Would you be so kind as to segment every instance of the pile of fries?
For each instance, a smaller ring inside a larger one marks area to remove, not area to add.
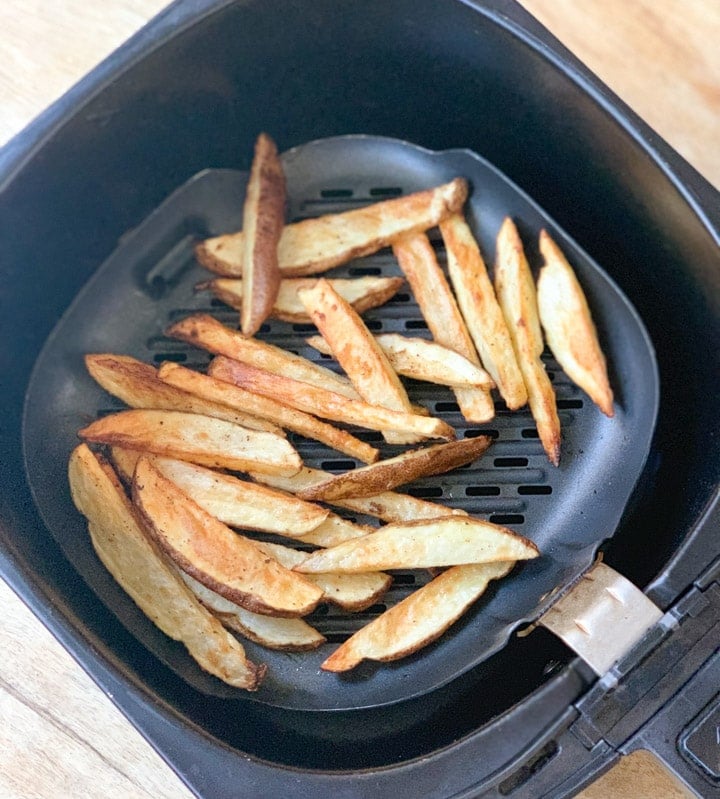
[[[459,177],[442,186],[345,212],[285,225],[285,180],[275,144],[264,134],[257,140],[239,233],[208,239],[197,247],[198,261],[220,276],[199,286],[240,311],[238,328],[228,327],[207,314],[194,314],[173,324],[165,333],[215,355],[204,373],[169,361],[156,368],[123,354],[87,354],[85,363],[92,378],[129,408],[100,418],[79,431],[82,442],[70,457],[69,476],[72,498],[87,522],[96,554],[132,598],[162,631],[183,643],[200,666],[233,686],[256,691],[267,668],[248,659],[241,638],[281,651],[313,650],[326,640],[305,618],[322,603],[332,603],[352,614],[376,604],[392,583],[391,569],[430,570],[431,579],[350,636],[321,663],[326,671],[348,671],[365,659],[388,661],[409,655],[437,639],[482,595],[490,582],[508,575],[516,562],[539,556],[535,544],[508,529],[449,507],[394,491],[415,479],[450,471],[480,459],[493,440],[484,435],[456,440],[455,429],[413,402],[400,376],[449,386],[466,421],[482,424],[494,418],[496,389],[510,410],[529,405],[549,461],[559,463],[561,434],[553,389],[540,356],[547,342],[562,368],[608,416],[613,414],[613,397],[588,305],[570,265],[545,230],[539,237],[544,262],[536,285],[513,221],[506,218],[498,235],[493,284],[463,210],[469,186]],[[311,276],[391,246],[430,330],[433,341],[392,334],[372,335],[361,314],[388,301],[405,281],[394,276],[339,279]],[[307,343],[336,359],[344,375],[254,337],[268,317],[314,324],[318,331]],[[287,437],[287,431],[319,442],[365,465],[335,475],[308,467]],[[386,459],[354,429],[378,430],[388,445],[410,447]],[[427,236],[438,226],[447,252],[447,277]],[[378,527],[356,524],[332,508],[368,515],[382,522]]]

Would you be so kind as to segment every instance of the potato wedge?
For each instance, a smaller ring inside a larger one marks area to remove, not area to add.
[[[243,210],[244,258],[244,269],[245,291],[241,312],[241,328],[244,335],[253,336],[271,312],[280,288],[281,274],[278,261],[278,244],[284,225],[286,191],[284,174],[275,143],[267,134],[261,132],[256,141]]]
[[[201,414],[218,418],[253,429],[262,430],[284,436],[281,427],[271,422],[200,397],[179,389],[159,379],[156,368],[129,356],[108,354],[90,354],[85,356],[85,364],[92,377],[109,393],[120,399],[132,408],[145,409],[161,409],[182,411]]]
[[[331,286],[360,314],[384,304],[396,294],[405,281],[402,277],[365,276],[357,278],[330,279]],[[281,281],[277,298],[270,314],[274,318],[291,323],[310,323],[310,318],[298,295],[299,289],[311,287],[318,278],[286,278]],[[242,306],[243,292],[243,279],[217,278],[197,286],[198,290],[208,289],[219,299],[230,306],[239,310]]]
[[[156,626],[172,639],[182,642],[200,667],[232,686],[253,691],[259,687],[266,670],[264,665],[257,666],[247,659],[243,648],[197,600],[154,544],[147,538],[123,489],[111,468],[100,456],[96,456],[84,443],[72,452],[69,463],[69,478],[71,494],[76,507],[88,520],[92,544],[100,559],[120,585]]]
[[[289,475],[298,471],[302,465],[300,457],[286,439],[267,432],[252,430],[213,417],[176,411],[152,410],[127,410],[98,419],[78,432],[79,437],[90,442],[124,446],[131,449],[139,449],[212,467],[242,471],[249,469]]]
[[[434,438],[454,439],[455,430],[442,420],[433,417],[395,411],[368,404],[315,386],[266,371],[219,355],[210,364],[209,373],[212,377],[232,383],[252,392],[268,397],[282,397],[283,401],[302,411],[335,421],[381,431],[390,430]]]
[[[475,460],[486,451],[492,442],[492,438],[488,436],[478,436],[403,452],[399,455],[365,467],[359,468],[329,477],[326,481],[299,491],[296,496],[306,500],[334,501],[348,497],[370,497],[423,477],[448,472]]]
[[[340,499],[329,503],[349,510],[378,518],[386,522],[399,522],[438,518],[442,516],[468,516],[464,510],[432,502],[405,494],[389,491],[385,491],[370,497]],[[251,473],[252,477],[273,487],[293,493],[318,485],[331,477],[331,473],[305,466],[296,475],[284,477]],[[333,546],[329,543],[320,546]]]
[[[296,380],[305,382],[354,399],[360,398],[349,379],[313,362],[268,343],[254,339],[245,338],[239,331],[232,330],[207,314],[195,314],[179,321],[168,328],[165,334],[182,340],[202,349]]]
[[[539,317],[535,285],[517,229],[510,218],[505,218],[497,238],[495,272],[495,291],[506,321],[515,353],[527,390],[529,406],[536,423],[539,437],[548,458],[556,467],[559,463],[561,438],[560,422],[557,412],[555,392],[541,359],[544,344]]]
[[[448,272],[453,285],[458,304],[483,365],[493,378],[501,395],[510,409],[518,409],[527,403],[527,392],[512,345],[509,332],[477,243],[463,215],[455,214],[443,221],[440,227],[447,253]]]
[[[385,593],[392,583],[392,577],[379,571],[353,574],[334,574],[330,573],[305,575],[307,579],[323,590],[323,602],[329,602],[349,611],[358,612],[371,606]],[[257,542],[257,547],[285,567],[291,569],[303,562],[309,554],[284,546],[266,542]]]
[[[345,430],[339,429],[309,414],[278,401],[273,397],[266,397],[246,390],[229,382],[199,373],[172,362],[165,362],[159,369],[158,376],[164,382],[197,396],[240,411],[244,409],[255,415],[271,421],[305,437],[321,442],[329,447],[366,463],[373,463],[379,456],[378,450]]]
[[[374,531],[375,527],[356,523],[331,512],[327,519],[314,529],[296,540],[300,542],[320,547],[327,547],[368,534]]]
[[[285,227],[280,238],[278,249],[279,266],[284,277],[300,276],[320,273],[350,260],[371,254],[391,244],[397,237],[435,227],[446,215],[461,210],[467,197],[468,187],[465,179],[457,178],[450,182],[434,188],[344,212],[301,221]],[[200,263],[212,272],[229,277],[240,277],[243,273],[245,248],[243,232],[209,238],[196,247],[196,255]]]
[[[254,613],[226,599],[183,572],[178,570],[178,574],[200,602],[214,614],[226,628],[239,633],[253,642],[268,648],[281,651],[305,651],[315,649],[326,641],[325,637],[301,618],[284,618]]]
[[[206,468],[195,464],[160,456],[150,456],[153,464],[161,474],[174,483],[189,497],[210,514],[232,528],[255,530],[299,538],[314,530],[328,518],[330,511],[316,504],[310,503],[280,491]]]
[[[544,229],[540,234],[540,250],[545,262],[540,271],[537,287],[539,314],[548,344],[554,356],[569,378],[585,392],[604,414],[611,418],[614,414],[613,394],[608,378],[606,361],[598,340],[597,333],[584,292],[572,268],[560,249]]]
[[[390,524],[367,536],[315,552],[294,569],[303,574],[326,572],[348,573],[406,568],[424,568],[499,561],[532,559],[538,555],[538,549],[532,542],[504,527],[472,517],[444,517],[439,519]]]
[[[446,570],[359,630],[334,651],[321,665],[322,670],[337,672],[349,671],[365,659],[377,661],[392,661],[408,656],[436,640],[483,594],[492,580],[503,578],[515,565],[511,562],[505,562],[456,566]]]
[[[375,339],[397,374],[417,380],[455,387],[491,389],[496,385],[487,372],[456,352],[433,341],[391,333],[375,335]],[[331,348],[321,335],[307,337],[305,342],[323,354],[333,355]]]
[[[357,312],[333,288],[327,280],[320,279],[310,288],[303,289],[298,293],[310,317],[330,347],[334,356],[350,379],[361,398],[370,404],[401,412],[412,413],[412,407],[406,391],[384,353]],[[388,443],[397,444],[415,443],[419,440],[417,435],[401,434],[394,431],[383,431],[383,436]]]
[[[446,278],[438,264],[436,256],[428,238],[424,233],[397,241],[393,245],[393,251],[408,281],[433,338],[440,344],[458,353],[476,366],[481,366],[471,338]],[[471,388],[457,388],[453,390],[463,416],[467,421],[481,423],[491,420],[495,415],[494,403],[488,388],[475,387]]]
[[[180,569],[215,592],[251,611],[268,615],[287,617],[303,616],[312,611],[321,600],[322,591],[306,579],[297,580],[298,574],[282,567],[260,550],[247,538],[236,533],[202,509],[168,478],[164,477],[146,456],[137,461],[132,487],[133,502],[138,509],[146,528],[160,547]]]

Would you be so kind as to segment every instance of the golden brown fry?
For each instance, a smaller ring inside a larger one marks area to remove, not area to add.
[[[409,655],[438,639],[484,592],[491,581],[505,576],[515,564],[507,562],[455,566],[447,570],[366,625],[349,638],[320,665],[323,670],[335,672],[347,671],[366,659],[377,661],[393,661]]]
[[[423,477],[448,472],[477,459],[492,444],[492,438],[485,436],[478,436],[404,452],[398,456],[364,467],[329,477],[326,481],[298,492],[298,496],[307,500],[335,501],[349,497],[369,497]]]
[[[283,492],[250,482],[194,464],[160,456],[150,456],[153,464],[162,475],[173,482],[189,497],[210,514],[231,527],[279,534],[294,538],[300,538],[314,530],[328,518],[330,511],[318,505],[307,502]]]
[[[530,541],[506,528],[477,518],[454,516],[431,520],[390,524],[367,536],[349,541],[314,553],[294,569],[304,574],[326,572],[348,573],[391,569],[440,567],[472,563],[530,559],[538,556],[537,547]]]
[[[267,134],[261,133],[255,144],[255,150],[248,183],[243,211],[245,293],[241,313],[241,327],[244,335],[251,336],[257,332],[264,321],[270,314],[279,291],[281,276],[278,261],[278,244],[284,225],[285,199],[285,178],[275,144]]]
[[[131,407],[141,409],[162,409],[182,411],[201,414],[218,418],[253,429],[262,430],[285,436],[280,426],[254,416],[202,398],[172,386],[160,380],[154,367],[128,356],[108,354],[90,354],[85,356],[86,367],[93,378],[107,391]]]
[[[491,375],[508,407],[513,410],[521,407],[527,403],[527,392],[515,355],[506,323],[496,297],[477,243],[463,215],[456,214],[449,217],[441,223],[441,230],[447,253],[448,271],[460,309],[483,365]]]
[[[400,412],[413,413],[410,400],[396,373],[385,355],[357,312],[335,291],[327,280],[319,279],[313,287],[301,290],[299,296],[312,320],[318,328],[358,393],[367,403]],[[418,436],[399,433],[395,431],[382,431],[387,443],[402,444],[418,442]]]
[[[162,381],[197,396],[239,410],[244,410],[257,416],[271,421],[305,437],[322,442],[328,446],[365,463],[371,463],[378,459],[378,450],[349,433],[333,426],[271,397],[262,396],[225,381],[193,371],[176,363],[168,362],[161,365],[158,375]]]
[[[243,648],[235,638],[224,630],[218,621],[202,607],[141,528],[123,489],[109,465],[82,443],[72,452],[69,463],[69,478],[72,497],[77,508],[88,520],[92,543],[99,557],[120,585],[157,627],[173,639],[181,641],[202,668],[234,687],[257,690],[267,668],[255,665],[247,659]]]
[[[176,411],[150,410],[129,410],[110,415],[97,420],[79,431],[78,435],[86,441],[122,446],[132,449],[139,449],[212,467],[242,471],[249,469],[289,475],[298,471],[302,465],[300,457],[287,440],[273,434],[249,429],[216,418]]]
[[[392,199],[338,214],[332,214],[287,225],[283,230],[278,247],[279,266],[284,277],[302,276],[319,273],[358,257],[369,255],[392,243],[398,237],[434,227],[446,216],[461,209],[467,197],[467,181],[458,178],[439,187]],[[244,236],[241,232],[207,239],[196,248],[196,255],[201,264],[211,271],[230,277],[242,277],[244,258]]]
[[[403,284],[405,279],[398,277],[365,276],[357,278],[345,278],[329,280],[335,290],[359,313],[381,306],[394,296]],[[306,278],[286,278],[281,281],[278,295],[270,314],[273,318],[292,323],[310,323],[310,318],[298,296],[299,289],[311,287],[318,278],[308,277]],[[209,289],[218,299],[239,310],[242,306],[243,290],[243,279],[218,278],[199,285],[197,289]]]
[[[331,512],[327,519],[316,528],[299,538],[299,542],[320,547],[329,547],[373,532],[375,528],[371,526],[358,524],[335,514]]]
[[[315,649],[326,641],[325,637],[301,618],[285,618],[254,613],[226,599],[183,572],[178,570],[179,575],[201,603],[217,617],[225,627],[239,633],[250,640],[267,648],[282,651],[303,651]]]
[[[240,333],[227,327],[209,315],[203,314],[194,314],[172,325],[165,333],[169,336],[178,338],[195,346],[280,375],[308,383],[358,400],[359,396],[348,379],[328,369],[273,345],[256,339],[247,339]]]
[[[236,533],[209,514],[193,501],[170,480],[163,476],[147,457],[141,457],[136,466],[132,485],[133,500],[140,513],[148,532],[179,568],[215,592],[251,611],[275,616],[294,617],[305,615],[314,609],[322,597],[322,591],[304,578],[296,580],[297,574],[282,567],[260,550],[249,539]]]
[[[332,603],[349,611],[358,612],[371,606],[384,594],[392,583],[392,577],[379,571],[354,574],[334,574],[330,573],[306,575],[307,579],[323,590],[323,601]],[[308,557],[306,553],[281,545],[257,541],[258,548],[272,557],[283,566],[289,569],[296,567]]]
[[[574,271],[558,246],[544,230],[540,233],[540,251],[546,261],[540,272],[537,288],[540,319],[551,351],[569,378],[587,393],[604,414],[610,417],[614,416],[613,395],[608,378],[606,362],[597,337],[597,333],[586,298]]]
[[[330,503],[349,510],[378,518],[386,522],[399,522],[438,518],[442,516],[467,515],[465,511],[400,493],[386,491],[370,497],[362,498],[345,498]],[[295,476],[283,477],[251,473],[252,478],[279,489],[295,493],[322,483],[331,477],[330,473],[305,466]],[[332,546],[332,543],[319,544],[323,546]]]
[[[308,413],[314,413],[323,418],[382,431],[389,430],[411,433],[430,438],[454,439],[455,431],[443,421],[432,417],[394,411],[349,398],[333,392],[241,363],[219,355],[209,366],[209,375],[267,397],[281,396],[285,402]]]
[[[495,286],[497,297],[505,317],[515,353],[527,389],[529,406],[536,422],[539,437],[548,458],[556,467],[559,463],[561,438],[560,423],[557,412],[555,392],[541,360],[544,344],[539,318],[535,284],[516,227],[510,218],[505,218],[497,239],[495,273]]]
[[[463,356],[477,366],[481,365],[471,338],[448,283],[437,262],[437,258],[428,238],[424,233],[394,242],[393,252],[407,278],[419,307],[435,341]],[[492,419],[495,413],[493,400],[487,387],[455,388],[454,392],[464,418],[470,422],[483,423]]]

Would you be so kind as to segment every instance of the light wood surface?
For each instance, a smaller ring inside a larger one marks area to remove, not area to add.
[[[0,605],[4,609],[0,632],[0,792],[2,799],[130,798],[143,797],[183,799],[191,794],[7,586],[0,582]],[[523,0],[523,4],[715,185],[720,184],[720,2],[712,0]],[[163,0],[56,0],[52,3],[35,0],[1,0],[0,9],[0,139],[1,145],[166,4]],[[608,799],[683,796],[682,786],[663,789],[662,771],[642,757],[637,770],[631,762],[585,796]]]

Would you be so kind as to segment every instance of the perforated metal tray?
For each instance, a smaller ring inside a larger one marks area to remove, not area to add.
[[[461,174],[472,184],[467,214],[489,264],[494,258],[494,238],[505,215],[513,216],[527,244],[531,264],[538,265],[534,243],[545,226],[564,249],[585,288],[608,360],[617,403],[615,418],[606,419],[547,357],[547,366],[557,392],[563,437],[560,468],[553,468],[544,457],[529,410],[510,413],[498,400],[496,419],[483,427],[465,424],[449,390],[417,382],[407,385],[411,398],[456,427],[459,437],[486,433],[494,437],[492,448],[472,467],[412,484],[407,493],[450,504],[513,528],[536,542],[543,556],[516,568],[508,578],[496,585],[439,642],[402,661],[386,664],[365,663],[345,676],[321,672],[318,666],[339,641],[427,579],[424,572],[399,572],[383,602],[358,615],[327,607],[319,608],[309,620],[327,636],[329,643],[312,653],[276,653],[248,643],[249,657],[269,664],[268,678],[251,700],[301,711],[367,708],[401,701],[441,686],[501,648],[516,627],[541,615],[556,594],[590,565],[600,544],[613,534],[644,463],[655,423],[659,389],[653,349],[639,317],[612,281],[529,198],[488,163],[465,149],[434,153],[397,140],[354,135],[313,142],[283,155],[292,219],[318,215],[433,186]],[[128,233],[74,301],[48,340],[36,364],[26,399],[23,434],[27,475],[42,518],[80,574],[137,639],[199,691],[221,696],[236,696],[238,692],[200,670],[181,647],[156,630],[101,566],[90,545],[84,521],[72,506],[67,487],[66,464],[79,428],[98,415],[121,407],[87,376],[81,359],[86,352],[122,352],[156,364],[171,359],[202,370],[209,356],[162,335],[167,324],[196,311],[209,312],[227,324],[236,325],[237,313],[193,288],[208,275],[195,261],[192,248],[199,238],[235,230],[240,224],[246,174],[227,170],[207,170],[196,175],[167,199],[139,228]],[[385,306],[365,314],[371,330],[430,336],[409,291],[402,291]],[[331,366],[303,341],[315,328],[272,321],[263,326],[260,337]],[[355,462],[317,443],[294,438],[306,464],[334,471],[352,467]],[[384,251],[334,271],[335,275],[401,274],[391,253]],[[384,444],[379,434],[359,432],[389,456],[400,450]],[[441,263],[444,257],[440,240],[435,239]]]

